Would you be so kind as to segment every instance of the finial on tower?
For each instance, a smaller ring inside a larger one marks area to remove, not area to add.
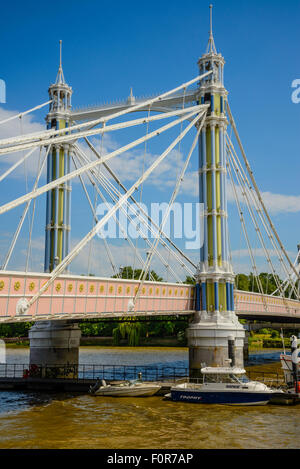
[[[135,102],[135,96],[134,98],[132,87],[130,89],[130,94],[127,100],[128,104],[134,104]]]
[[[56,80],[56,84],[63,84],[65,83],[64,74],[63,76],[62,61],[62,40],[59,41],[60,47],[60,55],[59,68]]]
[[[209,39],[206,52],[208,54],[217,54],[217,52],[214,41],[213,35],[212,16],[212,12],[213,6],[211,3],[209,7],[210,9],[210,26]]]

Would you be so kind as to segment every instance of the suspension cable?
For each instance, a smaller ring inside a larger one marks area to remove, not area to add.
[[[9,249],[4,262],[1,268],[1,270],[6,270],[8,264],[10,259],[17,240],[20,232],[22,228],[25,218],[30,206],[32,198],[31,200],[28,200],[19,223],[16,231],[13,238]],[[35,182],[33,187],[33,191],[37,189],[36,188],[38,184],[40,178],[46,161],[51,147],[51,145],[47,148],[46,155],[45,154],[44,160],[41,166]]]
[[[120,193],[110,182],[102,173],[100,178],[98,178],[98,181],[108,194],[115,204],[120,198]],[[133,207],[129,205],[128,201],[126,201],[125,204],[128,208],[134,212],[133,214],[141,220],[142,226],[153,231],[153,229],[147,222],[147,221],[142,218],[137,210]],[[140,229],[138,231],[141,235],[145,241],[148,246],[151,247],[151,242],[147,238],[146,234]],[[123,205],[121,207],[122,212],[125,214],[129,221],[133,223],[133,219],[132,218]],[[156,254],[163,264],[166,265],[166,261],[160,252],[156,250]],[[139,255],[139,251],[133,243],[134,248],[134,252],[138,255],[141,261],[142,266],[146,263]],[[179,278],[174,270],[170,268],[174,277],[177,282],[181,282],[180,278]],[[189,273],[193,273],[189,271]]]
[[[296,278],[300,279],[300,275],[296,270],[289,257],[283,245],[275,228],[264,203],[257,185],[252,171],[244,150],[237,130],[235,122],[232,115],[228,101],[227,102],[227,109],[231,125],[233,129],[241,151],[247,170],[258,198],[261,206],[264,212],[266,217],[279,245],[291,268],[294,272],[296,274]]]
[[[259,202],[255,196],[247,176],[243,168],[236,152],[232,143],[229,139],[227,134],[227,146],[230,150],[231,155],[237,167],[240,171],[241,178],[243,179],[245,189],[252,200],[253,204],[265,230],[272,245],[278,257],[280,263],[284,271],[285,271],[289,278],[291,278],[287,267],[284,262],[283,258],[277,246],[271,233],[262,211],[259,207]],[[274,278],[276,283],[275,276]]]
[[[252,266],[256,280],[259,291],[261,294],[265,310],[268,311],[267,305],[265,299],[261,282],[257,269],[250,242],[249,239],[247,229],[245,223],[243,212],[241,208],[236,189],[234,182],[233,177],[229,163],[228,161],[227,163],[227,167],[235,199],[240,219],[242,226],[250,257],[252,264]]]
[[[87,199],[93,215],[94,220],[97,224],[98,220],[97,215],[96,216],[96,211],[92,203],[85,184],[81,175],[80,174],[79,178],[83,189]],[[108,257],[110,263],[112,267],[114,274],[118,277],[120,276],[119,275],[116,268],[112,254],[106,239],[102,238],[104,242],[105,247]],[[75,167],[77,170],[78,166],[72,154],[72,159]],[[95,184],[93,184],[94,188],[95,190]]]
[[[102,192],[99,189],[96,183],[96,180],[101,183],[99,179],[99,175],[93,170],[89,172],[88,171],[87,175],[91,182],[95,187],[103,202],[104,202],[108,209],[110,209],[110,207]],[[135,248],[134,244],[130,238],[128,237],[125,229],[120,222],[114,213],[113,217],[115,221],[118,225],[124,237],[132,248],[135,253]],[[78,150],[80,149],[77,149],[77,153],[75,153],[78,159],[83,161],[85,164],[86,158],[83,152],[79,152]],[[137,255],[142,265],[144,262],[139,253],[138,251]],[[109,194],[113,201],[117,199],[112,197],[114,196]],[[125,209],[122,210],[126,213]]]
[[[209,71],[204,74],[197,77],[169,91],[157,96],[153,98],[140,103],[129,107],[123,110],[95,120],[84,123],[77,124],[63,129],[52,129],[45,131],[36,133],[28,134],[27,138],[35,138],[39,139],[45,136],[50,136],[62,134],[75,130],[81,129],[87,127],[95,126],[101,123],[105,123],[104,124],[110,120],[115,119],[125,114],[133,112],[145,107],[153,104],[160,101],[164,98],[173,94],[187,87],[213,73],[213,71]],[[20,141],[20,139],[10,138],[11,139],[0,140],[0,145],[12,143],[15,141]],[[202,105],[202,109],[203,108],[208,106]]]
[[[120,198],[120,193],[102,173],[99,181],[102,186],[110,196],[114,202]],[[147,221],[139,212],[134,206],[130,206],[127,200],[126,204],[131,211],[133,212],[134,216],[138,217],[142,224],[144,226],[152,232],[156,237],[157,233],[151,224],[147,222]],[[179,261],[181,266],[191,275],[194,273],[188,268],[174,251],[173,251],[160,239],[161,244],[174,256],[177,261]],[[124,207],[123,211],[129,220],[129,221],[133,221],[132,220],[131,216],[126,212]],[[145,234],[145,240],[150,247],[151,245],[149,239],[148,241]],[[115,193],[116,197],[111,194],[111,191]],[[159,252],[157,250],[157,255],[160,256]],[[82,151],[78,147],[77,148],[78,151]],[[141,232],[142,236],[144,234]],[[165,265],[165,261],[163,261]],[[177,279],[178,281],[178,276]]]
[[[1,121],[0,120],[0,125],[8,122],[19,117],[20,118],[28,114],[45,106],[51,103],[53,101],[51,100],[48,101],[42,104],[28,110],[20,113],[16,115],[10,117]]]
[[[129,197],[130,194],[136,190],[144,180],[146,180],[155,169],[165,158],[177,144],[179,140],[183,138],[196,123],[200,119],[200,115],[198,113],[189,125],[185,129],[168,147],[154,162],[146,171],[143,177],[141,177],[132,185],[127,194],[124,194],[115,205],[87,234],[60,263],[52,272],[50,277],[35,295],[27,303],[27,309],[34,303],[55,280],[59,274],[61,274],[95,234],[105,225],[112,216],[122,205]]]
[[[168,241],[173,248],[195,269],[197,268],[197,265],[172,241],[170,237],[168,237],[166,233],[162,231],[161,236]],[[139,204],[133,196],[130,196],[130,199],[133,203],[156,229],[159,229],[159,227],[145,210]],[[119,179],[114,172],[106,162],[102,163],[104,167],[126,194],[127,190],[126,188]],[[101,157],[95,148],[89,140],[86,137],[85,140],[89,147],[99,159]]]
[[[229,149],[229,156],[232,167],[235,173],[235,175],[241,189],[242,194],[246,202],[247,207],[252,221],[255,227],[255,231],[262,246],[268,263],[272,271],[274,280],[275,280],[276,285],[280,290],[282,294],[282,291],[280,284],[276,275],[275,269],[272,262],[270,257],[262,235],[258,225],[257,220],[254,213],[252,208],[247,194],[245,185],[243,185],[243,182],[240,176],[240,173],[238,169],[235,165],[235,162],[232,154]],[[289,311],[289,307],[287,302],[283,295],[283,300],[285,303],[288,313]]]
[[[166,211],[160,226],[160,234],[168,218],[170,211],[175,200],[177,196],[187,168],[196,145],[199,139],[199,135],[202,129],[203,125],[205,121],[206,113],[202,118],[201,124],[198,127],[197,132],[181,172],[178,178],[172,195]],[[147,272],[147,269],[150,265],[154,250],[156,249],[159,242],[159,234],[158,239],[154,240],[153,244],[151,248],[149,256],[147,258],[146,264],[144,270],[140,275],[139,281],[141,280],[139,287],[137,291],[133,300],[134,304],[139,295],[143,284],[145,280]]]
[[[151,139],[181,123],[181,119],[187,120],[199,112],[199,109],[195,105],[195,109],[190,113],[152,132],[147,137],[143,137],[132,142],[104,156],[99,160],[94,161],[77,170],[75,170],[49,183],[34,191],[16,199],[13,201],[0,207],[0,214],[4,213],[9,210],[16,207],[21,204],[46,192],[72,179],[85,172],[98,166],[104,162],[139,145],[147,139]]]

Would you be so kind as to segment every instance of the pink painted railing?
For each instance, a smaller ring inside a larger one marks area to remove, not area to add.
[[[128,310],[128,302],[133,297],[139,281],[130,280],[67,275],[59,277],[39,299],[33,304],[25,315],[17,315],[16,310],[18,301],[23,298],[30,300],[49,278],[48,274],[14,272],[0,272],[0,322],[15,321],[68,318],[79,318],[126,315]],[[135,314],[157,315],[162,314],[177,314],[192,313],[194,309],[194,286],[157,282],[145,282],[135,306]],[[285,300],[281,298],[236,290],[234,294],[235,310],[238,315],[257,316],[279,316],[300,319],[300,302],[293,300]]]
[[[262,295],[258,293],[254,293],[237,290],[234,293],[234,297],[235,311],[237,315],[241,315],[244,313],[255,316],[264,316],[268,315],[300,319],[300,302],[295,300],[284,299],[274,296],[266,295]]]
[[[45,293],[32,305],[26,314],[26,319],[55,319],[64,315],[68,318],[76,316],[87,317],[124,314],[128,311],[128,302],[133,297],[139,283],[138,281],[131,280],[91,277],[66,275],[57,278]],[[180,313],[194,310],[193,296],[194,290],[191,285],[185,285],[157,282],[145,282],[142,287],[141,292],[135,304],[135,312],[151,313],[155,314],[164,313]],[[50,275],[30,273],[26,274],[19,272],[0,272],[0,321],[8,320],[13,317],[17,320],[24,320],[24,315],[16,315],[16,309],[18,301],[23,298],[30,300],[39,290],[48,279]]]

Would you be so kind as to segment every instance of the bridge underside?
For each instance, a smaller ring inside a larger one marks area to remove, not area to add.
[[[128,306],[136,291],[140,281],[129,279],[119,279],[66,275],[58,277],[47,291],[22,315],[18,306],[25,297],[28,301],[35,295],[49,278],[49,274],[14,272],[2,271],[0,275],[0,323],[51,320],[75,320],[109,318],[134,317],[176,316],[191,315],[195,313],[194,286],[185,284],[154,282],[145,282],[133,310],[129,312]],[[300,302],[257,293],[245,292],[236,290],[234,294],[235,310],[240,319],[259,320],[279,322],[300,322]]]

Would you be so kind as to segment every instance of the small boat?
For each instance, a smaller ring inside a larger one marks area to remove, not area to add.
[[[147,397],[152,396],[158,392],[162,386],[150,383],[145,383],[138,380],[134,380],[126,381],[122,383],[118,384],[108,384],[104,381],[106,380],[96,381],[95,385],[90,387],[89,393],[94,395],[101,396],[127,397]]]
[[[196,382],[191,381],[179,384],[171,388],[171,397],[172,401],[178,401],[194,403],[213,404],[242,405],[266,405],[270,400],[273,393],[282,392],[277,390],[269,388],[264,384],[256,381],[252,381],[247,378],[246,372],[243,368],[233,367],[206,367],[201,369],[202,378]]]

